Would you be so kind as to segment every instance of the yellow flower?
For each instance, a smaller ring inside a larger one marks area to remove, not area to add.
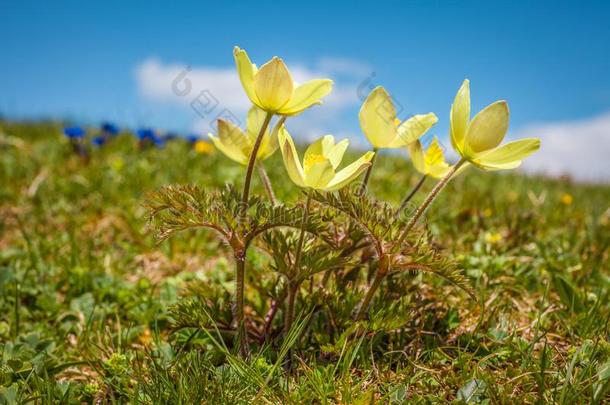
[[[573,198],[571,194],[566,193],[564,194],[563,194],[561,198],[561,202],[565,205],[571,205],[573,202]]]
[[[496,244],[502,241],[503,240],[503,236],[500,233],[496,232],[492,233],[488,232],[485,235],[485,241],[489,244]]]
[[[231,122],[220,119],[218,121],[218,138],[211,134],[207,134],[216,147],[229,158],[243,165],[247,165],[255,142],[264,120],[266,113],[254,105],[249,111],[247,116],[245,133],[237,126]],[[277,138],[277,134],[271,133],[267,128],[261,142],[256,158],[260,161],[264,160],[273,154],[278,147]]]
[[[439,144],[438,139],[434,137],[433,141],[425,152],[424,151],[421,142],[417,140],[408,144],[407,147],[413,164],[416,170],[422,174],[430,176],[439,179],[445,176],[451,167],[445,160],[443,151]]]
[[[197,140],[199,141],[196,141],[194,147],[196,152],[202,154],[210,154],[213,150],[213,146],[209,143],[205,141],[201,140]]]
[[[332,80],[326,79],[315,79],[301,85],[296,84],[282,59],[275,57],[257,69],[256,65],[251,62],[245,50],[235,47],[234,56],[241,83],[249,99],[257,106],[270,113],[289,116],[298,114],[313,105],[321,103],[321,99],[331,92],[333,84]]]
[[[280,147],[286,169],[291,180],[300,187],[328,191],[338,190],[351,182],[369,166],[374,153],[369,151],[354,162],[337,172],[336,170],[339,165],[348,146],[348,139],[343,140],[336,144],[333,135],[327,135],[319,139],[308,147],[304,155],[303,163],[301,163],[292,138],[283,125],[279,130],[278,135]]]
[[[465,80],[456,95],[450,114],[450,134],[452,146],[465,160],[478,167],[485,170],[491,170],[512,169],[518,167],[523,159],[539,149],[540,145],[540,140],[536,138],[527,138],[515,141],[499,146],[508,130],[509,118],[509,110],[506,101],[496,101],[482,110],[470,121],[470,98],[469,81]]]
[[[360,109],[359,115],[360,125],[363,132],[371,144],[376,148],[396,148],[403,147],[417,140],[433,126],[439,120],[434,113],[422,114],[415,115],[403,122],[397,119],[395,107],[391,97],[383,87],[378,86],[370,93]]]

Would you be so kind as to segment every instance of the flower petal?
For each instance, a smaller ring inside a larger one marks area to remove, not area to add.
[[[417,140],[408,144],[407,147],[411,161],[415,169],[420,173],[426,175],[428,174],[425,162],[423,148],[421,142]]]
[[[509,117],[508,104],[504,101],[498,101],[491,104],[478,113],[473,119],[468,126],[464,140],[464,147],[463,152],[468,155],[472,155],[478,153],[490,150],[498,146],[502,141],[508,129]]]
[[[343,169],[336,173],[335,177],[326,185],[325,190],[328,191],[335,191],[347,185],[362,173],[367,168],[372,164],[370,162],[376,152],[369,151],[354,162]]]
[[[275,112],[279,111],[292,97],[293,93],[293,81],[289,71],[283,61],[279,57],[275,57],[266,63],[259,69],[254,78],[254,89],[259,102],[258,105],[262,108],[268,111]]]
[[[256,66],[250,60],[245,50],[241,49],[236,46],[233,52],[238,74],[242,85],[248,97],[253,103],[258,105],[259,102],[254,89],[254,78],[257,72]]]
[[[455,97],[450,113],[450,135],[452,146],[457,152],[461,154],[464,139],[470,116],[470,96],[469,81],[467,78],[462,84]]]
[[[215,147],[228,157],[233,160],[245,166],[248,162],[248,158],[240,151],[228,146],[225,146],[220,139],[217,138],[210,133],[208,135],[212,141]]]
[[[344,139],[339,142],[335,144],[327,151],[325,151],[325,156],[331,163],[335,171],[343,159],[344,154],[348,147],[349,143],[348,139]]]
[[[378,86],[370,93],[360,109],[359,115],[360,125],[363,132],[371,144],[377,148],[387,148],[397,135],[396,123],[395,125],[396,115],[396,111],[390,96],[383,87]]]
[[[278,129],[278,140],[284,163],[288,174],[291,180],[299,187],[307,187],[304,180],[304,171],[302,167],[293,141],[290,135],[283,125]]]
[[[280,126],[284,124],[280,121],[278,121],[269,134],[268,132],[263,139],[263,146],[262,144],[258,154],[260,160],[264,160],[273,155],[278,148],[279,147],[278,134]]]
[[[418,114],[413,116],[401,124],[400,125],[397,130],[397,136],[391,143],[390,147],[395,148],[406,146],[408,144],[413,142],[418,139],[430,129],[438,120],[437,116],[433,113],[426,114]]]
[[[278,113],[284,115],[295,115],[315,104],[321,104],[321,99],[327,95],[332,91],[333,81],[328,79],[314,79],[295,88],[290,102],[279,110]]]
[[[218,138],[216,138],[210,134],[208,135],[218,149],[220,150],[231,159],[242,164],[247,163],[252,146],[248,138],[243,133],[241,129],[229,121],[218,119]]]
[[[306,185],[315,189],[324,189],[327,184],[334,178],[335,174],[334,168],[328,159],[323,159],[323,160],[315,162],[309,165],[305,166],[304,170],[305,174],[305,181]]]
[[[540,147],[540,139],[536,138],[527,138],[507,143],[490,151],[481,153],[472,159],[472,164],[486,170],[493,170],[510,169],[518,167],[524,158],[537,151]]]

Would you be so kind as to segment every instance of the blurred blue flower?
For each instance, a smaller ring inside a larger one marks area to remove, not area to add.
[[[97,136],[91,139],[93,140],[91,141],[93,145],[100,147],[105,144],[106,140],[107,139],[103,136]]]
[[[76,139],[81,138],[84,136],[85,132],[82,127],[76,126],[72,126],[74,127],[68,127],[64,128],[64,135],[71,139]]]
[[[155,137],[153,140],[153,143],[159,148],[163,148],[165,145],[166,140],[163,138],[156,136]]]
[[[110,135],[117,135],[120,131],[120,130],[117,126],[112,123],[108,122],[103,122],[101,126],[101,129],[103,133]]]
[[[174,140],[179,138],[179,136],[177,133],[171,132],[169,132],[165,134],[164,139],[165,141],[169,141]]]
[[[136,134],[139,140],[144,141],[144,140],[148,140],[154,142],[157,137],[154,130],[147,128],[143,128],[137,130]]]
[[[196,134],[191,134],[186,137],[186,140],[191,143],[195,143],[202,139]]]

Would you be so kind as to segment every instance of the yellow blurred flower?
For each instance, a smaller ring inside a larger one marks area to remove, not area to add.
[[[485,239],[486,243],[491,244],[496,244],[502,241],[503,237],[500,233],[496,232],[487,232],[485,235]]]
[[[483,216],[483,217],[490,218],[493,213],[492,209],[491,208],[487,208],[482,212]]]
[[[377,86],[369,95],[361,107],[359,114],[360,125],[363,132],[371,144],[376,148],[396,148],[403,147],[417,140],[431,128],[438,120],[434,113],[422,114],[416,114],[402,123],[396,116],[396,110],[393,102],[390,96],[383,87]]]
[[[573,203],[573,199],[572,195],[568,194],[569,193],[564,193],[561,197],[561,202],[565,205],[570,205]]]
[[[237,126],[231,122],[220,119],[218,121],[218,137],[208,134],[214,145],[218,149],[229,158],[243,165],[247,165],[259,132],[264,122],[266,113],[254,105],[249,111],[247,116],[245,133]],[[263,136],[257,155],[257,159],[261,161],[266,159],[276,151],[278,146],[276,133],[271,131],[267,128]]]
[[[450,114],[450,136],[453,148],[468,162],[484,170],[491,170],[512,169],[518,167],[523,159],[539,149],[540,145],[540,140],[536,138],[527,138],[507,143],[499,147],[508,129],[509,119],[509,111],[506,101],[496,101],[483,109],[470,121],[470,96],[469,81],[465,80],[456,95]]]
[[[201,140],[199,140],[195,142],[194,147],[196,152],[202,154],[208,154],[212,153],[214,149],[212,145],[208,142]]]
[[[286,169],[291,180],[300,187],[328,191],[338,190],[351,182],[369,166],[374,153],[369,151],[354,162],[337,172],[336,170],[339,165],[348,146],[348,139],[343,140],[336,144],[333,135],[327,135],[319,139],[308,147],[304,155],[303,163],[301,163],[292,138],[283,125],[279,130],[278,137],[281,151]]]
[[[332,80],[326,79],[314,79],[300,85],[295,84],[287,67],[281,59],[276,56],[259,68],[251,62],[245,50],[235,47],[234,52],[235,61],[241,83],[249,99],[256,105],[268,113],[290,116],[298,114],[313,105],[321,103],[321,99],[331,92],[333,84]]]

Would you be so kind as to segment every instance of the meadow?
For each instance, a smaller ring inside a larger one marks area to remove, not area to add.
[[[404,270],[390,275],[372,301],[369,316],[357,322],[351,316],[376,271],[362,250],[360,263],[336,258],[328,281],[321,273],[302,283],[294,325],[286,335],[282,308],[267,326],[265,318],[282,289],[281,269],[265,247],[278,243],[271,234],[259,238],[248,252],[245,299],[251,345],[247,356],[239,355],[231,322],[234,287],[233,258],[227,245],[209,231],[188,229],[160,242],[158,219],[149,217],[164,186],[193,184],[200,190],[223,189],[227,183],[242,187],[245,169],[214,150],[197,150],[187,140],[171,140],[162,147],[139,147],[135,136],[125,131],[101,146],[90,145],[88,161],[75,154],[59,123],[24,123],[0,121],[0,404],[145,403],[367,403],[607,403],[610,399],[610,187],[527,175],[518,171],[488,173],[470,167],[451,182],[427,212],[419,234],[433,271]],[[419,179],[405,152],[378,155],[363,205],[372,197],[397,206]],[[279,152],[264,162],[277,198],[298,207],[304,193],[289,180]],[[252,194],[264,199],[265,189],[254,176]],[[435,182],[426,182],[413,201],[420,202]],[[435,275],[435,265],[452,269]]]

